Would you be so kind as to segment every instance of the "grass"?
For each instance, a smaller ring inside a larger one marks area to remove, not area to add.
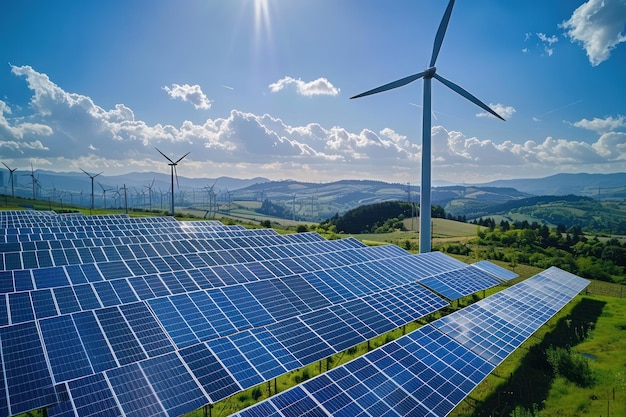
[[[449,416],[456,417],[501,415],[508,416],[555,416],[568,417],[609,415],[626,416],[626,300],[600,296],[578,296],[510,356],[471,393]],[[584,354],[588,359],[595,381],[591,387],[583,388],[562,377],[555,377],[543,358],[544,352],[550,346],[570,347],[573,354]]]

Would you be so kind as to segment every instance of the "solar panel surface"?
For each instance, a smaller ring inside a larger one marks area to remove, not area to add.
[[[177,415],[220,400],[241,390],[346,349],[446,306],[446,301],[416,282],[455,270],[464,275],[470,267],[438,252],[414,256],[396,246],[367,247],[352,238],[328,242],[315,232],[281,236],[271,230],[247,230],[214,222],[178,222],[171,218],[136,219],[125,216],[88,216],[27,212],[3,212],[0,217],[4,232],[0,237],[0,338],[5,389],[0,397],[0,417],[52,405],[48,415]],[[22,365],[25,358],[33,363],[27,369]]]
[[[332,370],[238,413],[242,417],[261,415],[293,415],[308,408],[315,414],[341,416],[374,415],[415,416],[446,416],[498,365],[583,289],[588,285],[588,281],[553,267],[546,271],[422,327],[402,337]]]

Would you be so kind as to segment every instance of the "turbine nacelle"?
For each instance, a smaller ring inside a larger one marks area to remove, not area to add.
[[[426,79],[433,78],[436,72],[436,67],[432,66],[432,67],[426,69],[422,74],[423,74],[423,78]]]

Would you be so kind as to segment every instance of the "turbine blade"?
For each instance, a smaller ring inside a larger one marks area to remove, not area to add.
[[[173,164],[174,162],[166,155],[157,148],[155,147],[156,150],[171,163]]]
[[[81,168],[79,168],[80,170],[90,177],[92,176],[87,172]]]
[[[174,174],[176,178],[176,182],[178,190],[180,188],[179,185],[179,181],[177,173],[176,164],[173,165]]]
[[[498,114],[487,105],[480,100],[476,97],[461,87],[437,74],[435,74],[434,77],[435,78],[448,87],[459,94],[475,104],[501,120],[505,121],[505,119]]]
[[[2,162],[3,165],[9,170],[11,170],[11,168],[9,168],[9,167],[6,163]]]
[[[424,71],[417,74],[412,75],[395,81],[365,92],[354,96],[349,99],[353,99],[362,97],[397,88],[403,86],[416,80],[423,77],[428,71]]]
[[[452,11],[454,4],[455,0],[450,0],[450,1],[445,11],[441,21],[435,38],[432,55],[430,63],[430,67],[434,67],[439,53],[443,42]]]
[[[176,164],[182,160],[188,155],[189,155],[190,152],[187,152],[187,153],[177,160],[174,164]]]

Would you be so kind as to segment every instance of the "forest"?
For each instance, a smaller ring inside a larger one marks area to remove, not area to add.
[[[626,284],[626,242],[610,235],[591,232],[582,225],[565,226],[563,223],[553,227],[535,222],[502,220],[498,223],[492,216],[471,221],[477,226],[477,236],[466,242],[450,242],[434,244],[433,249],[453,254],[473,255],[478,259],[489,259],[507,262],[514,268],[518,263],[544,268],[555,266],[582,277],[610,282]],[[403,219],[419,215],[419,211],[415,206],[405,202],[394,201],[361,206],[347,212],[342,216],[336,215],[320,224],[320,229],[331,230],[337,233],[355,234],[368,233],[387,233],[404,229]],[[442,206],[433,206],[431,214],[433,218],[443,218],[465,222],[465,217],[454,217],[446,213]]]

